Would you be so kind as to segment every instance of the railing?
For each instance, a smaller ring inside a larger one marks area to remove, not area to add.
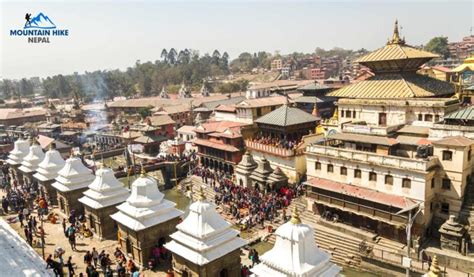
[[[405,169],[421,171],[426,171],[437,164],[439,160],[435,157],[431,157],[425,160],[419,159],[414,159],[374,153],[342,148],[320,145],[311,145],[306,148],[306,151],[310,154],[316,154],[339,158],[348,159],[348,160],[364,162],[372,164],[382,165]]]
[[[265,152],[276,155],[286,157],[295,156],[295,151],[291,149],[289,149],[277,147],[270,145],[263,144],[249,140],[245,140],[246,147],[252,149]]]
[[[398,224],[405,224],[408,220],[403,216],[396,215],[387,211],[357,203],[351,202],[346,200],[325,195],[320,193],[312,192],[307,192],[307,196],[316,200],[320,202],[324,202],[334,206],[338,206],[345,209],[356,211],[362,214],[366,214],[368,217],[372,217],[376,216],[382,219],[386,219],[388,221]]]
[[[402,125],[381,126],[365,125],[354,123],[345,123],[347,124],[343,124],[343,132],[356,133],[363,134],[382,135],[386,135],[395,131],[401,128]]]

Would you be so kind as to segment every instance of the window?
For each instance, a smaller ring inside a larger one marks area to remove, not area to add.
[[[370,172],[369,175],[369,181],[377,181],[377,174],[374,172]]]
[[[385,178],[385,184],[388,185],[393,185],[393,176],[391,175],[386,175]]]
[[[327,172],[328,172],[332,173],[334,170],[334,168],[332,164],[328,164],[327,167]]]
[[[360,180],[361,176],[361,170],[359,169],[355,169],[354,172],[354,178],[359,178]]]
[[[418,114],[418,121],[422,121],[423,119],[423,115],[422,114]]]
[[[257,117],[260,117],[262,114],[262,109],[261,108],[257,108],[256,113],[257,111]]]
[[[343,110],[341,110],[341,117],[344,118],[345,116],[345,111]]]
[[[402,183],[402,187],[405,188],[411,188],[411,180],[408,178],[403,178]]]
[[[435,186],[435,178],[431,179],[431,188],[434,188]]]
[[[425,121],[432,122],[433,120],[433,115],[431,114],[425,114]]]
[[[442,159],[444,160],[451,161],[452,159],[452,151],[446,150],[445,149],[442,153]]]
[[[441,213],[445,214],[449,214],[449,203],[441,203]]]
[[[315,170],[321,170],[321,163],[320,162],[316,162],[315,165]]]
[[[442,185],[442,189],[446,190],[450,190],[451,186],[451,180],[448,178],[443,178]]]
[[[439,115],[435,115],[435,122],[439,122],[440,120],[440,116]]]
[[[387,124],[387,114],[385,113],[379,113],[379,125],[382,125],[383,126]]]
[[[353,111],[352,113],[352,117],[355,118],[356,118],[356,111]]]
[[[345,167],[341,167],[340,170],[340,174],[346,176],[347,174],[347,168]]]
[[[351,118],[351,111],[349,110],[346,111],[346,116],[347,118]]]

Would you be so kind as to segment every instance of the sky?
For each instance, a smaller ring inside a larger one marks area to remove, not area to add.
[[[433,36],[447,36],[450,41],[458,41],[469,34],[474,22],[474,1],[430,1],[426,0],[410,1],[406,0],[394,1],[383,0],[339,1],[259,0],[169,1],[73,1],[44,1],[0,0],[0,78],[44,77],[59,74],[83,73],[85,71],[123,69],[134,65],[137,60],[144,62],[159,60],[163,48],[169,49],[173,47],[178,51],[185,48],[197,50],[202,54],[211,53],[217,48],[221,53],[227,50],[232,60],[242,52],[267,51],[271,53],[313,52],[317,46],[328,49],[335,47],[372,50],[382,47],[393,32],[393,22],[397,19],[408,44],[417,45],[424,44]],[[45,14],[55,23],[57,29],[67,29],[70,34],[66,37],[50,36],[50,43],[28,43],[28,37],[10,35],[10,30],[22,30],[25,23],[25,13],[31,13],[33,17],[41,12]]]

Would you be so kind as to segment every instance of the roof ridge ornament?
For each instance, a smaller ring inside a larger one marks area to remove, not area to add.
[[[394,44],[403,45],[405,44],[405,40],[400,37],[398,25],[398,20],[396,20],[394,25],[394,29],[392,37],[392,39],[388,41],[387,45]]]
[[[291,223],[297,225],[297,224],[301,224],[302,223],[300,217],[299,218],[299,213],[297,208],[295,205],[292,210],[292,213],[290,221]]]

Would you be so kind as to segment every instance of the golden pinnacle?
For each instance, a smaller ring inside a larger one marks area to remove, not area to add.
[[[292,213],[290,222],[293,224],[301,224],[301,219],[300,219],[298,211],[296,206],[294,206],[292,210]]]
[[[441,275],[441,271],[438,262],[437,256],[435,255],[434,255],[430,268],[430,269],[428,273],[428,277],[440,277]]]
[[[146,171],[142,163],[141,165],[141,172],[140,177],[145,177],[146,173]]]

